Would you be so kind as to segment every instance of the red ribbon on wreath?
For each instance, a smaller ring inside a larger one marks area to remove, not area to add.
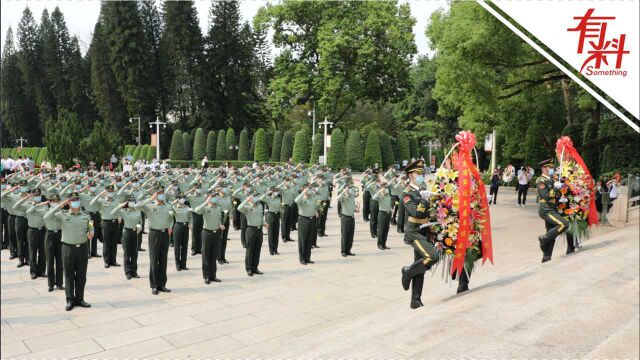
[[[560,161],[564,150],[565,159],[570,158],[574,159],[579,166],[580,166],[591,181],[589,181],[590,202],[589,206],[588,225],[590,226],[598,223],[598,216],[595,201],[595,188],[593,182],[593,178],[588,169],[584,161],[575,148],[571,139],[567,136],[563,136],[558,139],[556,143],[556,155]]]
[[[457,272],[459,276],[464,268],[466,251],[469,246],[469,238],[472,228],[472,222],[474,218],[471,210],[472,176],[478,185],[478,190],[480,197],[482,210],[479,221],[483,222],[483,228],[481,234],[483,246],[482,252],[483,256],[483,264],[487,259],[493,263],[492,241],[491,236],[490,220],[487,197],[483,182],[477,169],[472,161],[471,152],[474,148],[476,142],[475,135],[468,131],[462,131],[455,136],[458,143],[459,150],[453,162],[455,168],[458,172],[458,181],[457,179],[459,202],[459,226],[456,243],[456,248],[452,265],[451,274]]]

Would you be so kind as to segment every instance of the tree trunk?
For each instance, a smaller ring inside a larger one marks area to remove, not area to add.
[[[572,97],[570,85],[570,81],[566,79],[562,79],[561,82],[566,112],[567,125],[572,125],[574,117],[572,103]]]

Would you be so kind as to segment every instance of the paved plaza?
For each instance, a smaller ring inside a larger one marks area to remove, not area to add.
[[[280,256],[269,256],[265,235],[260,268],[265,275],[248,277],[244,269],[244,254],[237,231],[231,231],[227,258],[231,263],[217,268],[222,283],[203,284],[200,255],[188,257],[189,271],[176,272],[170,247],[167,287],[173,292],[152,296],[148,280],[148,252],[139,253],[140,279],[126,280],[122,267],[104,269],[102,259],[90,259],[85,299],[93,305],[91,309],[76,308],[66,313],[64,291],[47,292],[46,279],[31,280],[27,268],[16,268],[16,261],[8,261],[8,250],[1,253],[1,346],[2,358],[41,359],[133,359],[138,358],[173,359],[198,358],[493,358],[639,358],[639,232],[637,223],[623,228],[599,228],[576,254],[564,256],[564,240],[557,244],[553,260],[542,265],[537,238],[545,226],[538,216],[532,193],[526,208],[515,207],[515,195],[503,188],[497,205],[491,207],[495,265],[478,266],[472,277],[469,292],[455,296],[456,283],[446,284],[439,273],[426,275],[423,297],[424,307],[414,311],[409,308],[409,294],[400,286],[400,269],[414,258],[412,251],[392,227],[388,244],[392,249],[380,252],[360,216],[356,223],[354,257],[340,257],[340,229],[335,204],[330,210],[327,237],[318,239],[319,249],[312,250],[314,265],[304,266],[298,263],[296,242],[279,245]],[[121,264],[122,248],[117,250]]]

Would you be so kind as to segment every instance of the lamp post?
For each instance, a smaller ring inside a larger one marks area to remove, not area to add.
[[[326,165],[327,163],[327,127],[331,128],[333,125],[333,123],[328,121],[326,117],[324,121],[319,123],[320,126],[324,126],[323,147],[323,165]]]
[[[156,158],[159,162],[160,160],[160,125],[163,125],[163,128],[166,128],[166,122],[163,122],[158,119],[158,117],[156,117],[156,121],[154,122],[149,122],[150,128],[153,128],[153,125],[156,125]]]
[[[313,110],[308,112],[308,116],[312,117],[312,145],[315,141],[315,131],[316,115],[315,100],[313,103]]]
[[[134,120],[137,120],[138,124],[138,134],[137,141],[138,145],[141,145],[141,118],[139,117],[132,117],[130,118],[129,119],[129,123],[133,123]]]
[[[26,139],[22,137],[18,138],[20,139],[16,139],[16,142],[20,142],[20,148],[22,148],[24,143],[28,143],[28,139]]]

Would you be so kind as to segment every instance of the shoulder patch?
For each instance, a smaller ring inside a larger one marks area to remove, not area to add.
[[[539,186],[540,189],[544,189],[545,188],[545,184],[544,183],[540,183]]]
[[[407,195],[403,198],[403,203],[405,203],[405,204],[409,202],[411,199],[411,197]]]

